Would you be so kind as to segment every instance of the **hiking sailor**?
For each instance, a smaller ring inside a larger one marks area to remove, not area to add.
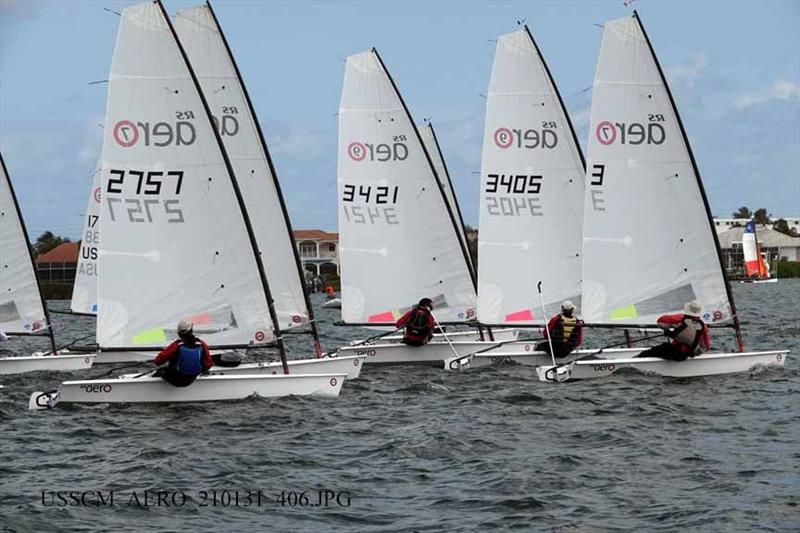
[[[178,324],[177,331],[179,339],[173,342],[159,353],[153,361],[157,365],[168,363],[165,367],[158,368],[152,376],[160,377],[169,383],[177,387],[185,387],[189,385],[202,373],[207,373],[212,366],[212,359],[207,344],[193,335],[193,324],[182,319]]]
[[[412,346],[424,346],[432,337],[435,324],[435,320],[432,314],[433,306],[432,300],[428,298],[422,298],[419,303],[397,320],[395,324],[397,328],[405,327],[402,343]]]
[[[552,317],[546,327],[548,331],[542,330],[542,335],[545,336],[545,340],[536,346],[535,350],[544,352],[550,355],[550,342],[548,342],[547,335],[549,333],[553,349],[553,356],[557,358],[562,358],[568,355],[583,342],[583,321],[574,316],[575,306],[571,301],[565,301],[562,305],[561,313]]]
[[[657,319],[657,324],[671,340],[653,347],[640,353],[637,357],[657,357],[668,360],[677,361],[682,361],[686,359],[706,352],[710,349],[709,328],[699,317],[702,309],[701,305],[698,301],[694,300],[687,303],[684,307],[684,313],[680,314],[664,315]]]

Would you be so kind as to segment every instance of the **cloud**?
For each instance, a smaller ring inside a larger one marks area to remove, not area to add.
[[[690,89],[694,88],[699,77],[704,74],[709,64],[708,56],[704,53],[700,53],[694,57],[694,59],[688,63],[675,65],[667,69],[666,75],[671,84],[681,84]]]
[[[783,79],[779,79],[770,86],[757,92],[740,94],[735,101],[735,108],[741,109],[769,102],[773,100],[793,101],[800,101],[800,85],[796,83]]]
[[[319,131],[315,131],[307,129],[280,127],[268,140],[270,151],[278,155],[282,155],[290,157],[299,157],[311,159],[318,159],[320,154],[330,149],[335,146],[336,138]]]

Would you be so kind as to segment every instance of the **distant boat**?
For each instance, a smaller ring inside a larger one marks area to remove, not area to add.
[[[743,267],[745,278],[738,280],[742,283],[773,283],[777,282],[777,276],[771,276],[769,265],[765,258],[766,253],[762,252],[757,238],[756,225],[755,220],[751,220],[746,223],[742,238],[742,246],[744,258]]]

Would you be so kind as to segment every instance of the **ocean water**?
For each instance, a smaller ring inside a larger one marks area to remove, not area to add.
[[[749,349],[789,348],[792,352],[784,369],[696,379],[669,379],[630,373],[596,381],[555,385],[538,383],[532,368],[508,366],[451,373],[424,367],[365,368],[360,380],[346,382],[339,400],[285,399],[185,405],[62,406],[47,412],[26,411],[29,392],[50,388],[71,374],[0,375],[0,472],[0,527],[10,531],[360,531],[799,531],[800,522],[800,280],[782,280],[776,285],[735,285],[734,290]],[[331,326],[338,311],[317,309],[326,349],[363,336],[364,332]],[[91,333],[93,319],[54,314],[60,344]],[[22,355],[43,347],[42,341],[14,339],[3,347]],[[310,353],[310,344],[300,337],[291,339],[294,357]],[[714,329],[712,345],[733,346],[730,333]],[[607,341],[591,332],[586,345],[602,346]],[[106,366],[73,376],[105,374]],[[66,307],[66,302],[52,302],[53,308]]]

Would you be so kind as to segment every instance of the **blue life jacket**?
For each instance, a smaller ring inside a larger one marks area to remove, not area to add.
[[[179,345],[174,367],[175,371],[181,374],[195,376],[201,374],[203,369],[202,365],[203,347],[199,343],[193,347],[187,346],[183,344]]]

